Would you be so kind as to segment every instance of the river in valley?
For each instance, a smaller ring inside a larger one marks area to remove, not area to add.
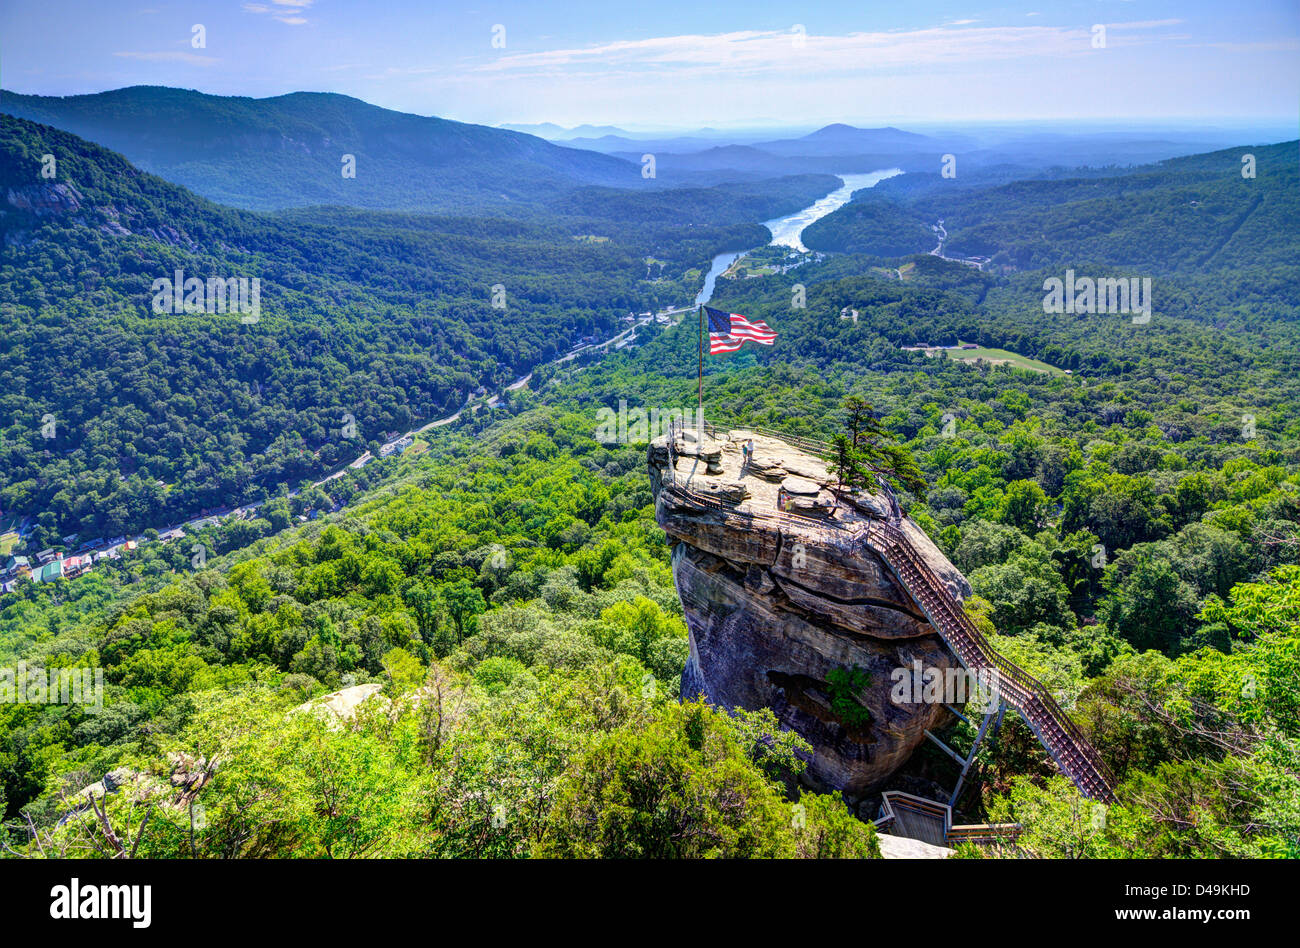
[[[872,187],[884,179],[903,173],[900,169],[895,168],[865,173],[837,175],[844,184],[795,214],[762,222],[773,235],[768,245],[785,246],[801,252],[808,252],[801,239],[804,229],[813,222],[833,212],[848,202],[855,191]],[[737,260],[751,251],[747,249],[725,252],[714,257],[701,291],[694,302],[697,306],[710,300],[714,292],[717,278]]]
[[[788,216],[763,222],[773,235],[769,245],[785,246],[802,252],[807,251],[800,239],[804,228],[847,203],[854,191],[873,186],[878,182],[901,172],[897,168],[864,174],[848,174],[838,175],[843,185],[802,210]],[[695,306],[708,302],[712,297],[717,279],[736,260],[751,252],[752,248],[719,254],[713,260],[702,290],[695,300]],[[223,508],[177,525],[158,526],[162,530],[196,528],[206,523],[236,514],[256,512],[262,506],[260,501],[232,509]],[[652,317],[648,314],[623,330],[603,342],[578,347],[553,363],[562,364],[575,358],[579,353],[608,348],[612,344],[629,336],[634,339],[636,329],[651,322]],[[472,395],[462,409],[406,433],[403,437],[411,438],[455,421],[460,418],[465,408],[477,401]],[[373,458],[368,450],[361,456],[314,484],[318,487],[366,464]],[[532,377],[531,372],[507,386],[507,391],[525,387]],[[682,309],[669,308],[660,315],[674,315],[682,313]],[[496,404],[500,397],[499,393],[485,400],[488,406]],[[117,550],[126,543],[124,537],[122,541],[104,549]],[[389,445],[397,444],[401,439],[394,439]],[[299,494],[296,488],[289,496]],[[139,542],[142,536],[131,538]]]

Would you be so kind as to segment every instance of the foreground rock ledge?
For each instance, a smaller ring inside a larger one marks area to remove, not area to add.
[[[736,429],[696,443],[679,437],[675,470],[670,472],[667,437],[654,440],[647,451],[657,521],[670,538],[674,579],[690,633],[690,653],[682,681],[683,698],[702,696],[719,707],[772,708],[783,725],[802,735],[815,749],[806,775],[814,787],[842,790],[853,800],[879,788],[924,739],[924,731],[947,724],[951,714],[938,704],[895,704],[890,697],[895,668],[955,669],[958,663],[883,562],[853,534],[887,513],[883,500],[864,493],[836,505],[825,462],[775,439]],[[848,728],[831,708],[827,675],[856,665],[870,673],[870,682],[860,699],[871,716],[867,724]],[[905,519],[901,526],[936,573],[960,599],[970,594],[967,582],[919,528]],[[784,486],[787,509],[801,516],[784,516],[777,508],[777,494]],[[745,467],[741,444],[753,442],[753,460]]]

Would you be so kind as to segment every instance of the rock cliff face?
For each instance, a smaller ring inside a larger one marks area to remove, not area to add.
[[[895,703],[890,696],[895,670],[932,669],[956,668],[958,663],[884,563],[860,540],[861,529],[887,512],[883,499],[863,494],[836,506],[825,462],[773,439],[737,430],[713,440],[678,439],[672,470],[666,437],[651,443],[648,460],[658,522],[670,537],[674,577],[690,633],[690,655],[682,682],[683,697],[702,695],[719,707],[772,708],[783,724],[801,734],[815,749],[807,774],[814,785],[843,790],[852,799],[879,787],[924,740],[924,731],[945,724],[950,716],[940,703]],[[858,666],[871,677],[856,699],[869,712],[870,720],[849,722],[832,708],[831,672]],[[960,597],[970,594],[964,578],[917,527],[905,520],[903,526],[937,574]],[[741,445],[753,444],[753,457],[746,465]]]

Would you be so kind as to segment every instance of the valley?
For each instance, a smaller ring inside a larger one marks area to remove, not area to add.
[[[185,875],[276,859],[291,889],[319,862],[356,897],[387,905],[344,862],[388,860],[430,893],[500,888],[435,878],[442,859],[479,872],[488,860],[729,860],[857,860],[862,877],[940,857],[1029,898],[1044,867],[1083,865],[1076,915],[1110,911],[1112,874],[1209,861],[1218,873],[1300,856],[1300,170],[1293,124],[1274,93],[1294,75],[1269,44],[1291,42],[1283,10],[1109,24],[1110,48],[1059,7],[936,19],[844,9],[786,30],[787,11],[661,10],[665,23],[507,11],[354,13],[315,2],[234,5],[175,35],[172,12],[106,13],[70,0],[68,55],[46,70],[51,30],[25,29],[0,107],[0,864],[135,859]],[[1211,58],[1260,104],[1251,116],[1201,82]],[[1181,67],[1185,34],[1200,43],[1196,70]],[[1124,95],[1164,115],[1123,115]]]

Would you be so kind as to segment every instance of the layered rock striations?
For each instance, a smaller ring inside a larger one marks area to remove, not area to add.
[[[881,559],[864,543],[863,530],[888,512],[883,498],[864,493],[837,504],[825,462],[784,442],[745,431],[733,431],[710,439],[678,434],[671,467],[667,437],[652,442],[647,456],[658,521],[671,541],[673,573],[690,632],[690,653],[682,682],[683,698],[701,695],[718,707],[771,708],[783,724],[807,739],[815,750],[807,772],[814,785],[843,790],[851,799],[879,787],[924,740],[924,731],[946,724],[951,715],[940,703],[894,702],[890,695],[897,669],[945,670],[958,667],[956,660]],[[901,526],[941,580],[960,598],[970,594],[965,580],[918,527],[904,519]],[[870,715],[838,713],[831,704],[837,692],[827,677],[856,666],[870,677],[855,699]],[[747,464],[742,448],[752,444],[752,455]]]

